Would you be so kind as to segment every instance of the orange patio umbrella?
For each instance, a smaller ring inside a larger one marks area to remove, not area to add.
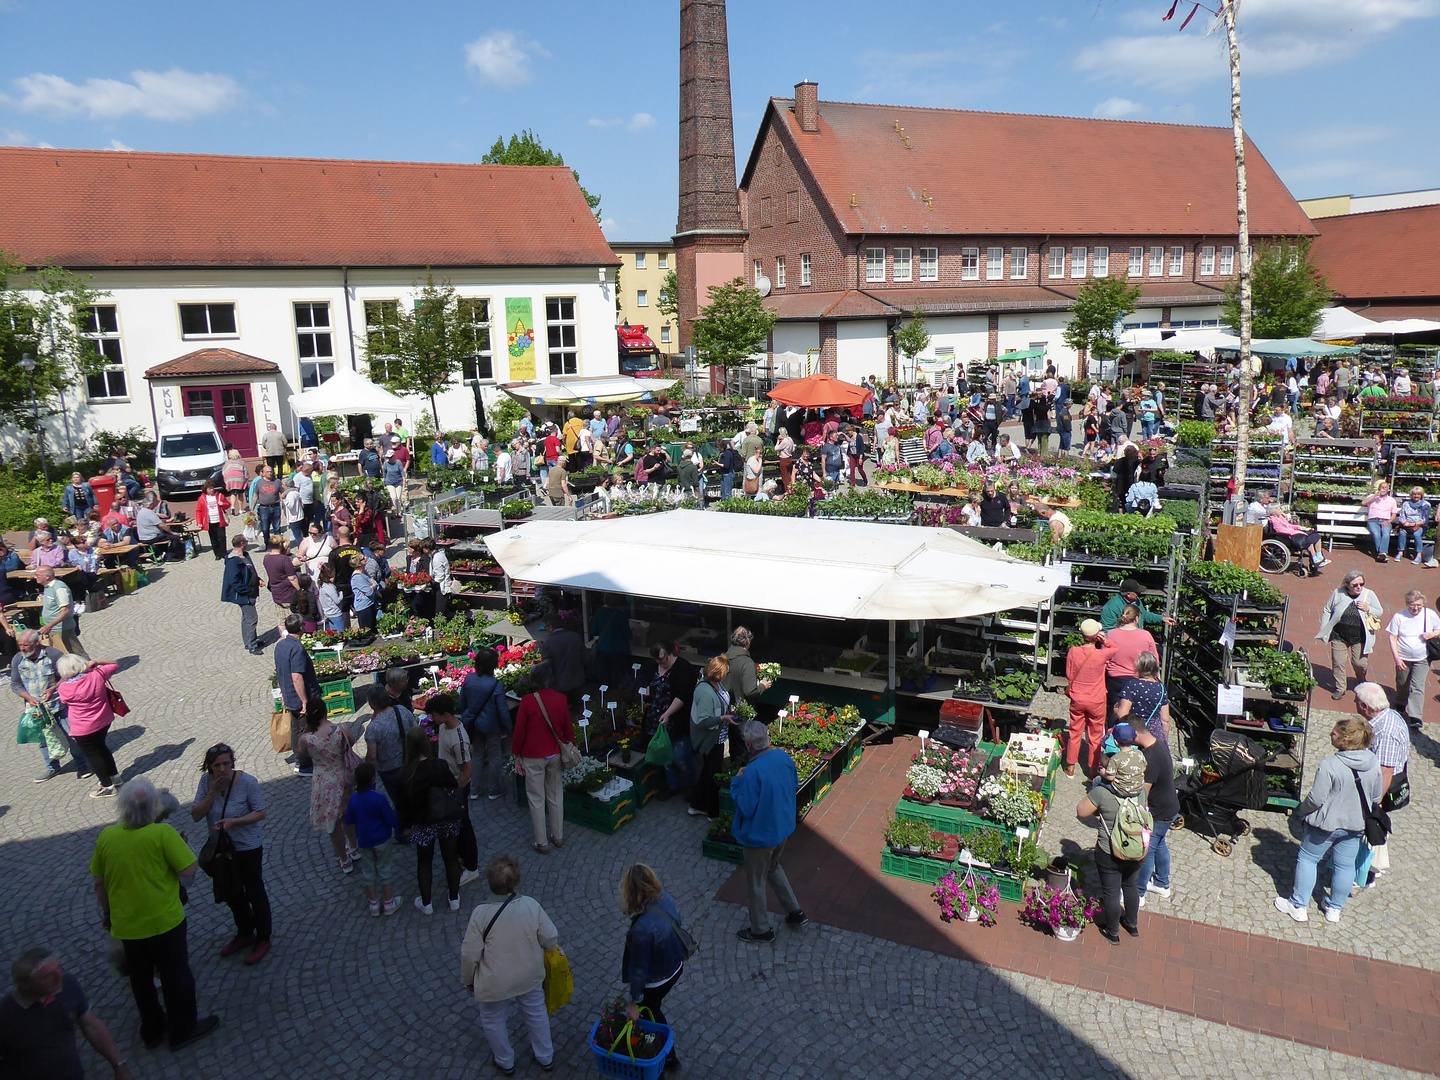
[[[819,409],[833,407],[851,408],[862,405],[872,395],[870,389],[818,373],[808,377],[780,382],[767,396],[773,400],[789,406]]]

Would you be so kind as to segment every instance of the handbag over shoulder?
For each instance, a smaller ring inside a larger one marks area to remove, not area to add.
[[[573,742],[567,742],[560,739],[552,723],[541,695],[537,691],[534,696],[543,718],[547,726],[560,749],[560,758],[562,770],[567,771],[578,765],[581,759],[581,754]]]

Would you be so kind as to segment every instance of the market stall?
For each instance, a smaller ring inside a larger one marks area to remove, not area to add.
[[[489,550],[511,578],[586,592],[594,591],[834,620],[880,621],[889,624],[888,689],[895,689],[895,627],[896,621],[951,619],[1043,603],[1069,578],[1067,572],[1014,559],[946,529],[800,518],[760,518],[679,510],[645,517],[571,523],[533,521],[487,539]]]
[[[359,373],[343,365],[337,365],[333,376],[317,387],[289,397],[288,402],[294,420],[293,427],[298,431],[298,418],[305,417],[352,416],[361,414],[404,418],[408,427],[415,410],[411,403],[368,380]]]

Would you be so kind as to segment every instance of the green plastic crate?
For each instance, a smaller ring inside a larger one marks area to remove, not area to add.
[[[565,821],[608,834],[614,833],[634,817],[637,804],[634,797],[636,789],[632,789],[606,803],[602,803],[588,795],[564,792],[563,814]]]
[[[631,769],[615,769],[616,775],[630,780],[634,786],[633,793],[637,809],[652,801],[667,785],[664,768],[643,764]]]
[[[848,774],[854,771],[858,768],[862,761],[864,746],[856,745],[854,752],[845,766],[843,773]]]
[[[955,867],[953,863],[920,856],[903,855],[893,852],[888,846],[882,850],[881,869],[883,874],[932,885],[937,883]]]
[[[346,678],[320,684],[322,698],[327,703],[327,718],[354,712],[355,706],[352,679]]]
[[[732,795],[729,787],[719,789],[719,810],[722,815],[734,816],[734,804]]]
[[[895,813],[896,818],[919,821],[929,824],[934,831],[957,835],[963,832],[981,829],[991,829],[1000,833],[1010,840],[1014,839],[1014,831],[997,823],[991,822],[965,810],[955,807],[944,806],[937,803],[920,803],[902,798],[897,805]]]
[[[703,857],[740,865],[744,862],[743,848],[738,844],[715,840],[706,837],[701,840],[701,851]]]

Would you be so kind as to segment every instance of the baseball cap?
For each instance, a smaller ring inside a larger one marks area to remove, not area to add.
[[[1134,727],[1130,724],[1126,722],[1116,723],[1112,730],[1112,734],[1116,742],[1121,745],[1126,745],[1136,743],[1136,732]]]
[[[1122,593],[1139,593],[1143,590],[1138,581],[1132,578],[1126,578],[1121,584],[1119,590]]]
[[[1086,637],[1093,637],[1102,632],[1102,627],[1101,623],[1093,619],[1084,619],[1079,626],[1079,632]]]

